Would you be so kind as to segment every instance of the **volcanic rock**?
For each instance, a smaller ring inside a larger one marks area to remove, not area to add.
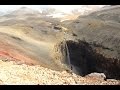
[[[76,20],[66,21],[65,21],[61,24],[65,27],[68,28],[69,31],[67,35],[69,36],[67,37],[66,38],[66,42],[68,47],[70,59],[65,59],[63,60],[67,61],[69,60],[74,72],[84,76],[85,75],[94,72],[104,73],[105,74],[107,78],[113,78],[120,79],[120,42],[120,25],[119,20],[120,12],[119,14],[120,8],[120,6],[113,6],[105,9],[105,8],[98,11],[92,13],[86,16],[79,16]],[[72,36],[70,35],[75,34],[75,36]],[[68,65],[70,64],[68,63],[67,63]]]

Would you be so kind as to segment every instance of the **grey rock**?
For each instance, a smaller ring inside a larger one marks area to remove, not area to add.
[[[63,26],[69,29],[69,35],[73,35],[70,33],[73,33],[77,36],[73,36],[73,38],[72,39],[68,38],[66,38],[70,54],[70,56],[71,64],[77,68],[75,69],[79,72],[81,72],[84,74],[82,74],[83,76],[92,72],[104,73],[105,74],[107,78],[113,78],[120,79],[120,25],[119,21],[120,13],[120,6],[113,6],[105,9],[94,12],[86,16],[81,16],[76,19],[77,20],[70,21],[66,21],[62,23]],[[80,71],[79,70],[80,68]]]

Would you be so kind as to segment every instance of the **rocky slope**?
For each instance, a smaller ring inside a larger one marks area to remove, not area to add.
[[[69,73],[66,71],[60,71],[62,72],[52,70],[47,68],[41,67],[40,65],[32,66],[27,65],[23,64],[21,65],[17,65],[19,64],[12,61],[9,62],[4,60],[0,60],[0,85],[120,85],[120,81],[109,79],[105,81],[100,75],[103,75],[101,74],[93,74],[92,76],[92,74],[85,77],[82,77],[77,75],[73,73]]]
[[[63,22],[63,26],[64,26],[70,30],[70,32],[68,32],[74,35],[72,36],[71,34],[71,38],[70,38],[70,34],[68,35],[69,37],[66,38],[70,54],[71,61],[71,65],[73,65],[74,70],[80,74],[83,74],[83,76],[89,73],[94,72],[101,72],[106,74],[107,78],[113,78],[120,79],[120,72],[119,74],[120,68],[120,52],[119,54],[120,48],[120,29],[119,16],[120,6],[112,6],[112,7],[94,12],[86,16],[79,17],[75,20],[71,21],[67,21]]]
[[[37,13],[36,12],[29,16],[27,13],[31,13],[29,12],[24,13],[20,15],[18,13],[19,11],[20,13],[23,8],[21,10],[15,11],[10,14],[12,15],[11,17],[1,16],[2,20],[3,19],[0,23],[0,54],[1,58],[6,58],[10,60],[20,61],[21,63],[25,63],[31,65],[41,64],[43,66],[54,69],[59,70],[61,70],[61,65],[59,65],[53,60],[52,53],[54,45],[57,42],[61,39],[61,34],[62,27],[58,28],[56,26],[58,22],[59,24],[59,20],[54,19],[49,17],[41,16]],[[25,11],[29,11],[33,12],[30,10],[25,8]],[[15,19],[13,15],[15,15],[16,18]],[[17,11],[17,15],[16,13]],[[19,18],[20,17],[22,18]]]

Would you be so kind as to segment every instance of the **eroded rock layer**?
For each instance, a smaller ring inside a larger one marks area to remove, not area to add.
[[[63,26],[67,27],[73,34],[74,39],[72,38],[69,42],[70,38],[68,38],[68,46],[70,54],[71,66],[73,66],[74,69],[72,70],[84,76],[85,75],[92,72],[104,72],[108,79],[109,78],[115,78],[120,79],[120,72],[119,74],[120,68],[120,26],[119,19],[120,13],[119,15],[120,7],[119,6],[115,7],[111,7],[106,10],[101,10],[97,12],[91,13],[90,15],[86,16],[80,17],[73,21],[67,21],[63,22]]]

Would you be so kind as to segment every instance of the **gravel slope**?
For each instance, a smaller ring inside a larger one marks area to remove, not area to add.
[[[113,79],[105,81],[101,78],[89,76],[83,77],[76,75],[72,73],[68,73],[67,71],[57,72],[59,71],[53,71],[53,70],[42,67],[38,66],[40,65],[33,66],[25,65],[26,64],[18,65],[20,63],[18,63],[11,61],[0,60],[0,84],[3,85],[117,85],[119,84],[120,86],[120,81],[114,80]]]

